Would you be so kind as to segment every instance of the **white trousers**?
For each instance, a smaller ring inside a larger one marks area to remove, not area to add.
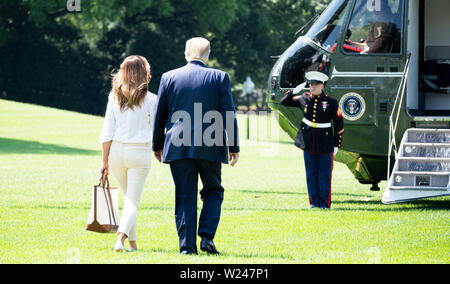
[[[118,232],[127,234],[129,241],[137,241],[137,210],[145,185],[146,179],[150,170],[151,162],[151,144],[147,143],[143,144],[139,143],[121,143],[113,140],[110,151],[109,158],[110,168],[120,187],[124,195],[124,201],[123,210],[119,225]]]

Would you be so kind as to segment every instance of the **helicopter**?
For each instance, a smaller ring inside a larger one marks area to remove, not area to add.
[[[384,180],[388,181],[381,201],[386,204],[404,202],[417,199],[450,195],[450,34],[447,30],[450,25],[450,0],[333,0],[319,16],[312,18],[310,28],[303,27],[296,35],[296,39],[277,59],[269,75],[266,100],[271,110],[277,113],[279,126],[294,140],[303,115],[300,109],[281,105],[280,100],[287,91],[300,89],[299,95],[308,91],[304,74],[310,71],[318,71],[328,75],[329,79],[323,91],[338,100],[345,122],[345,130],[342,148],[335,157],[336,161],[346,164],[351,173],[360,183],[371,185],[371,190],[379,191],[379,183]]]

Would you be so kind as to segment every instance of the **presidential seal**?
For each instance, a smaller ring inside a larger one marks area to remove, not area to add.
[[[339,103],[344,118],[350,121],[355,121],[359,119],[364,115],[366,107],[364,98],[360,95],[356,93],[346,93],[341,99]]]

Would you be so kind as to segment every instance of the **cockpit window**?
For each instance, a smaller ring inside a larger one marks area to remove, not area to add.
[[[294,88],[305,81],[305,73],[312,71],[319,71],[329,75],[330,58],[329,54],[335,50],[337,41],[343,25],[345,12],[348,4],[348,0],[335,0],[326,9],[304,37],[299,38],[285,53],[285,61],[281,71],[280,84],[280,88]]]
[[[329,56],[318,48],[315,48],[310,45],[310,40],[303,37],[298,40],[287,52],[288,56],[283,65],[280,78],[280,88],[294,88],[305,81],[305,73],[312,71],[320,71],[326,74],[329,74]]]
[[[401,39],[403,11],[403,0],[358,0],[354,8],[344,44],[344,50],[348,52],[352,52],[364,54],[369,53],[400,53],[401,49]]]
[[[338,1],[333,3],[334,5],[330,6],[323,14],[320,18],[312,27],[306,36],[311,39],[317,44],[323,48],[329,51],[333,51],[341,31],[344,20],[344,16],[346,11],[348,0]]]

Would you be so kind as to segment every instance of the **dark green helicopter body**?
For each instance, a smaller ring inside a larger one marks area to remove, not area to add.
[[[286,91],[291,90],[305,81],[305,73],[309,71],[321,71],[330,77],[323,91],[337,99],[343,112],[345,120],[345,129],[342,149],[335,158],[339,162],[345,163],[358,181],[365,184],[373,184],[372,190],[378,190],[377,183],[388,178],[389,120],[398,98],[399,109],[394,136],[398,145],[405,130],[418,124],[427,124],[449,126],[448,122],[440,120],[422,122],[421,117],[438,116],[442,118],[448,117],[450,107],[435,111],[426,109],[419,81],[423,77],[424,45],[430,43],[426,33],[428,24],[419,24],[412,21],[426,20],[428,16],[419,10],[431,0],[334,0],[315,22],[306,34],[298,38],[278,59],[269,75],[267,101],[270,108],[279,114],[279,125],[291,138],[295,137],[302,118],[302,112],[298,109],[281,105],[280,99]],[[379,27],[369,27],[380,20],[373,16],[373,10],[380,9],[377,5],[385,6],[384,16],[386,24],[383,28],[386,33],[382,47],[375,52],[361,54],[362,49],[349,42],[358,42]],[[443,6],[450,6],[443,0],[439,0]],[[450,44],[450,35],[444,39]],[[406,77],[407,66],[410,76]],[[399,94],[406,93],[403,99]],[[405,90],[401,89],[404,81]],[[418,19],[411,18],[417,14]]]

